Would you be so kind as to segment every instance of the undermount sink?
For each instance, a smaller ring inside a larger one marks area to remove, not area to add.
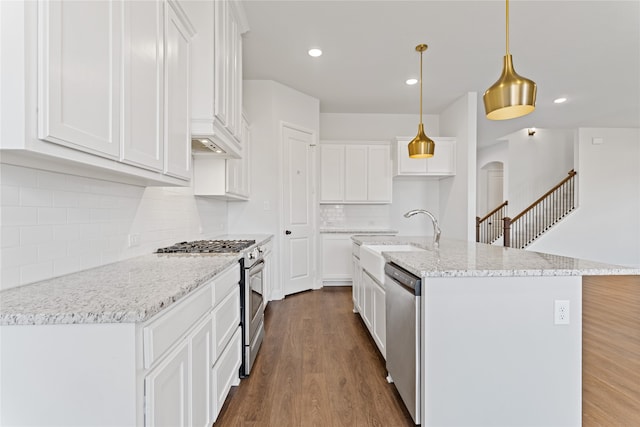
[[[393,252],[416,251],[426,251],[423,249],[412,245],[404,244],[400,245],[362,245],[360,252],[360,261],[361,267],[365,270],[377,281],[381,284],[384,284],[384,267],[386,262],[381,252]]]

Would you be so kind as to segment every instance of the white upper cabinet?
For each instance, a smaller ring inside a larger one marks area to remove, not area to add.
[[[37,30],[39,46],[38,65],[39,86],[38,99],[38,137],[49,142],[60,144],[109,158],[117,159],[120,152],[119,114],[121,77],[121,2],[96,1],[44,1],[38,3],[39,23]]]
[[[192,85],[191,118],[192,137],[209,138],[226,152],[228,157],[241,158],[242,120],[242,34],[249,30],[241,2],[235,0],[200,1],[193,0],[185,2],[185,8],[199,32],[192,42],[193,64],[191,71]]]
[[[426,176],[441,177],[454,176],[456,172],[456,138],[442,137],[431,138],[435,141],[435,153],[432,158],[424,159],[409,159],[407,145],[413,139],[408,137],[406,138],[397,138],[395,143],[396,145],[394,152],[394,176]]]
[[[130,1],[121,3],[124,8],[123,81],[124,88],[121,157],[123,162],[157,171],[163,171],[164,145],[164,107],[163,102],[164,64],[164,46],[162,33],[164,28],[164,3],[157,1]]]
[[[167,8],[165,47],[165,139],[165,149],[167,153],[165,157],[165,173],[178,178],[189,179],[191,175],[191,145],[190,122],[190,87],[189,82],[190,74],[189,70],[190,60],[190,35],[182,20],[179,16],[179,10],[176,3],[170,2]]]
[[[320,147],[320,182],[321,192],[320,203],[391,203],[392,193],[391,158],[389,143],[333,143],[323,142]]]
[[[1,145],[3,161],[31,167],[141,185],[185,185],[191,178],[190,163],[189,68],[190,44],[195,30],[176,0],[125,1],[95,0],[62,0],[31,2],[0,2],[2,21],[0,39],[13,41],[13,48],[4,51],[0,69],[3,80],[3,101],[0,105],[0,114],[4,119]]]

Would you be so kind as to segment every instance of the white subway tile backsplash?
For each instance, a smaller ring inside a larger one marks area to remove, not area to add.
[[[81,263],[79,257],[65,257],[53,261],[53,276],[59,276],[79,271],[81,268]]]
[[[0,246],[4,248],[9,247],[20,246],[20,228],[16,226],[12,227],[0,227]]]
[[[53,204],[53,193],[49,190],[38,189],[36,188],[24,187],[20,189],[20,206],[51,207]]]
[[[67,221],[67,208],[38,208],[37,217],[38,224],[65,224]]]
[[[37,171],[33,169],[4,164],[0,167],[0,184],[3,186],[30,187],[37,187]]]
[[[20,284],[26,284],[46,279],[53,276],[53,265],[51,261],[46,262],[24,265],[20,267]]]
[[[4,186],[4,185],[0,187],[1,195],[0,194],[2,206],[20,206],[20,188],[12,186]]]
[[[7,206],[2,206],[0,216],[3,226],[37,225],[37,207]]]
[[[20,267],[5,267],[4,264],[0,270],[0,290],[6,289],[20,285]]]
[[[67,208],[67,220],[68,224],[74,224],[91,223],[91,210],[87,208]]]
[[[32,245],[30,246],[22,246],[3,248],[0,258],[2,264],[2,268],[19,266],[37,262],[37,246]]]
[[[57,190],[65,190],[68,188],[68,184],[67,180],[68,176],[63,174],[45,171],[39,170],[37,173],[37,186],[42,189]]]
[[[68,191],[53,191],[53,207],[77,207],[79,203],[77,193],[72,192]]]
[[[20,227],[19,231],[20,233],[20,245],[25,246],[50,242],[53,241],[53,227],[50,225],[39,225],[37,226],[28,226]]]
[[[0,290],[89,268],[152,252],[158,248],[182,241],[210,237],[227,232],[227,202],[194,197],[192,188],[167,187],[142,187],[9,165],[0,164],[1,215],[0,234],[1,259],[0,270],[1,277]],[[128,234],[139,234],[140,245],[132,248],[128,247]]]

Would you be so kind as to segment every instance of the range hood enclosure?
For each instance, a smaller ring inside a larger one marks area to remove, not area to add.
[[[215,156],[221,158],[241,158],[240,146],[228,144],[226,140],[221,138],[217,138],[215,134],[198,134],[192,133],[192,154],[199,154]]]

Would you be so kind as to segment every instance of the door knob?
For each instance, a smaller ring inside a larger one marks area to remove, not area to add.
[[[288,235],[290,235],[292,232],[289,230],[285,230],[285,234]]]

